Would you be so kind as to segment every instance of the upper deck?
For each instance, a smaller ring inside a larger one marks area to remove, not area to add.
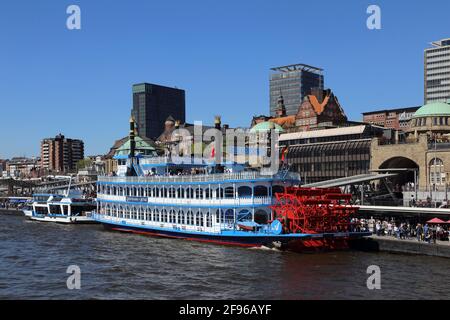
[[[119,176],[111,177],[103,176],[98,178],[98,182],[101,184],[112,184],[116,183],[123,184],[159,184],[163,183],[172,184],[207,183],[238,182],[245,182],[268,181],[274,180],[275,181],[281,181],[285,180],[290,181],[300,181],[300,176],[298,173],[288,172],[280,172],[274,175],[265,175],[259,172],[239,172],[237,173],[209,174],[176,175],[170,176],[172,175],[139,176],[135,177],[117,177]]]

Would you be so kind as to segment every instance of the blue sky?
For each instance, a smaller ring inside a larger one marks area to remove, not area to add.
[[[275,66],[296,63],[311,64],[325,69],[325,85],[333,89],[351,120],[361,120],[361,112],[382,108],[422,105],[423,99],[423,51],[431,41],[450,37],[450,2],[446,0],[410,1],[403,0],[345,1],[262,0],[218,1],[87,0],[77,1],[49,0],[31,1],[2,1],[0,15],[0,158],[38,155],[40,139],[62,133],[69,137],[84,139],[87,155],[107,153],[114,140],[126,135],[131,105],[131,84],[141,82],[149,82],[186,89],[187,121],[201,120],[211,124],[214,115],[221,114],[224,122],[234,126],[248,126],[253,115],[269,113],[268,84],[269,69]],[[71,31],[66,28],[66,8],[72,4],[80,5],[82,13],[82,30]],[[371,31],[366,28],[366,9],[371,4],[380,5],[382,12],[382,30]]]

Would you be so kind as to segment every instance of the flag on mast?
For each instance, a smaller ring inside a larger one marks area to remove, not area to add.
[[[282,150],[281,158],[281,162],[285,162],[287,153],[288,153],[288,146],[285,146]]]

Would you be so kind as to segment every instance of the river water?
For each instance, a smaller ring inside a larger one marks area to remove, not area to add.
[[[282,252],[266,249],[246,249],[198,243],[180,240],[164,239],[105,231],[100,225],[74,226],[32,222],[21,216],[0,213],[0,299],[450,299],[449,259],[393,254],[356,252],[352,251],[317,254],[303,254]],[[367,269],[369,265],[378,265],[381,269],[381,290],[368,290],[366,284],[368,276]],[[66,283],[69,276],[66,272],[69,265],[78,265],[81,270],[81,290],[68,290]]]

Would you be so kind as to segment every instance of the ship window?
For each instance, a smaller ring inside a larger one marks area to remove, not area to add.
[[[61,214],[60,207],[59,205],[50,205],[50,213],[53,214]]]
[[[225,222],[231,224],[229,223],[234,223],[234,210],[232,209],[228,209],[225,213]]]
[[[206,188],[205,191],[205,199],[210,199],[211,197],[211,193],[212,193],[210,188]]]
[[[175,211],[174,210],[170,210],[169,215],[169,223],[176,223],[175,215]]]
[[[251,197],[252,195],[252,189],[250,187],[246,186],[242,186],[238,188],[238,196],[241,197]]]
[[[164,208],[161,212],[162,218],[162,222],[167,222],[168,218],[167,216],[167,212]]]
[[[197,212],[196,215],[195,224],[196,226],[200,226],[200,212]]]
[[[186,188],[186,198],[189,199],[193,198],[193,190],[192,188],[188,188],[187,190]]]
[[[220,223],[222,222],[223,224],[224,219],[223,210],[219,209],[217,210],[216,211],[216,223]]]
[[[160,220],[160,213],[158,209],[155,209],[154,214],[154,221],[156,222],[160,222],[161,218]]]
[[[185,223],[185,215],[184,211],[179,211],[179,215],[178,220],[179,224],[180,224],[184,225]]]
[[[244,209],[239,212],[237,216],[237,221],[247,221],[251,220],[252,216],[250,211],[246,209]]]
[[[196,199],[203,199],[203,190],[201,188],[197,188],[195,193],[196,197]]]
[[[179,189],[178,187],[177,194],[177,198],[181,199],[184,198],[184,189],[180,187]]]
[[[254,220],[256,223],[263,224],[267,224],[269,217],[268,213],[263,210],[259,210],[255,212]]]
[[[175,198],[175,192],[176,194],[175,188],[171,187],[169,189],[169,198]]]
[[[254,196],[260,197],[262,196],[266,196],[268,195],[268,191],[267,187],[263,186],[256,186],[254,189]]]
[[[163,187],[161,190],[161,197],[163,198],[167,198],[167,188]]]
[[[233,198],[235,197],[234,192],[234,188],[232,187],[229,187],[225,188],[225,198]]]
[[[206,227],[210,227],[212,226],[211,215],[209,212],[206,214]]]
[[[216,198],[218,199],[222,199],[224,196],[224,192],[223,188],[217,188],[216,191]]]
[[[192,211],[188,211],[187,214],[187,224],[189,225],[193,225],[194,223],[194,218],[193,213]]]

